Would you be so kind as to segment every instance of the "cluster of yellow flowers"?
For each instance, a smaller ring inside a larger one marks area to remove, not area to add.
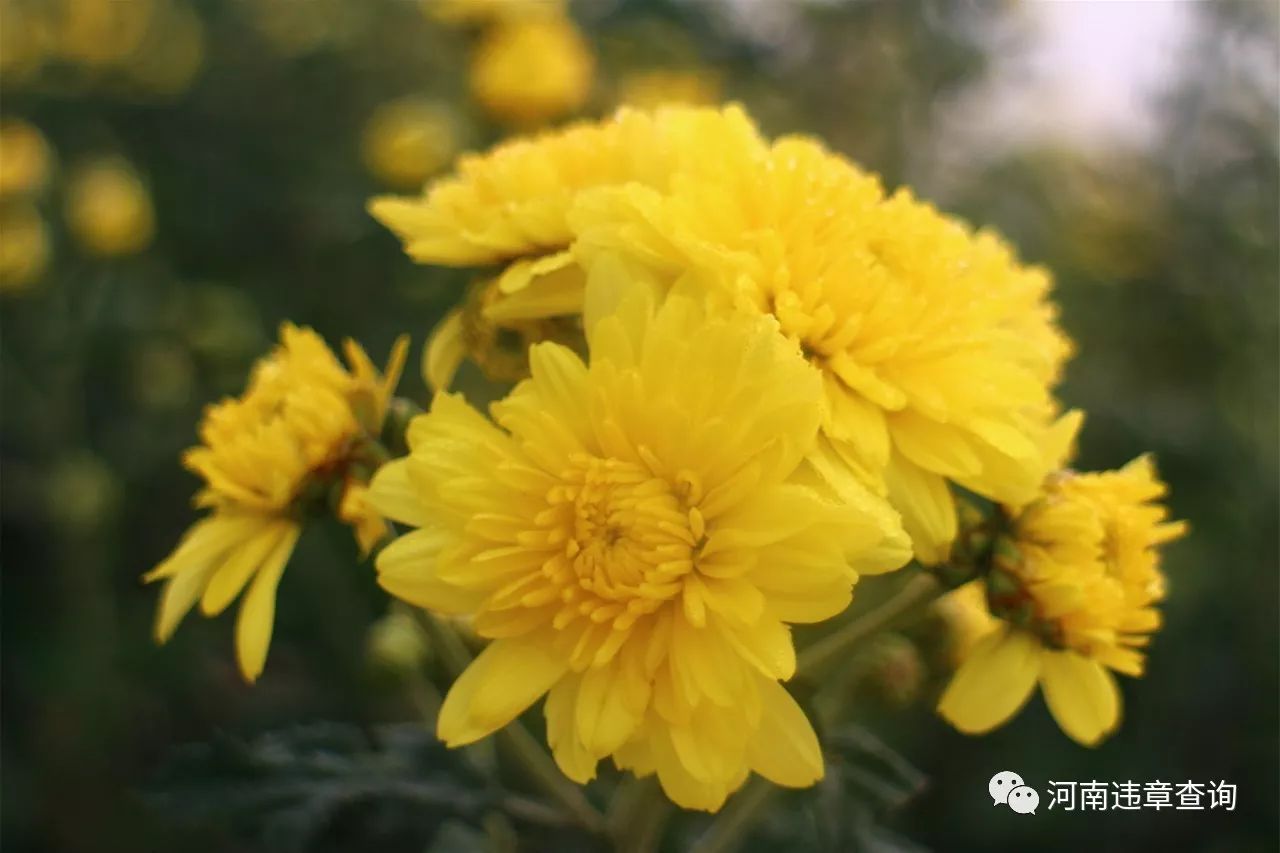
[[[0,71],[10,83],[37,77],[47,65],[72,70],[77,78],[86,81],[102,79],[151,95],[170,96],[186,91],[204,64],[205,36],[201,17],[183,0],[65,0],[56,4],[25,0],[0,0],[0,17],[6,24],[0,32]]]
[[[0,292],[17,293],[33,287],[41,278],[49,264],[53,239],[40,207],[55,174],[55,152],[39,129],[18,117],[0,120]],[[62,188],[65,199],[64,215],[68,231],[86,253],[103,258],[112,258],[135,254],[150,245],[154,232],[154,214],[150,196],[140,177],[123,157],[103,155],[72,167]]]
[[[453,685],[439,713],[439,737],[457,747],[503,728],[544,696],[548,745],[565,776],[585,784],[605,757],[638,775],[654,774],[675,804],[714,812],[754,772],[782,786],[805,787],[823,776],[822,747],[807,716],[783,684],[798,670],[791,625],[828,621],[845,611],[860,577],[898,569],[913,559],[948,576],[961,564],[975,581],[950,608],[966,615],[970,638],[939,712],[963,731],[985,731],[1012,715],[1039,679],[1053,713],[1069,736],[1093,744],[1116,725],[1119,699],[1109,669],[1137,675],[1163,590],[1157,548],[1184,530],[1164,519],[1163,488],[1145,458],[1117,472],[1078,475],[1066,469],[1081,415],[1063,410],[1053,391],[1072,346],[1058,327],[1046,272],[1023,265],[996,235],[971,229],[804,137],[764,138],[740,107],[627,110],[469,155],[417,197],[374,199],[370,208],[418,262],[477,269],[474,290],[431,336],[422,364],[435,398],[407,427],[408,455],[375,467],[376,440],[403,350],[381,383],[361,354],[351,377],[306,333],[290,329],[243,399],[211,410],[188,464],[209,483],[199,501],[215,511],[151,577],[169,579],[159,630],[163,637],[202,592],[205,612],[217,612],[258,572],[241,613],[241,654],[246,676],[260,672],[270,620],[269,598],[315,485],[343,491],[334,504],[372,545],[384,519],[411,527],[376,556],[380,585],[405,603],[466,620],[487,646]],[[521,381],[485,415],[448,388],[468,358],[495,379]],[[988,507],[974,526],[957,503]]]

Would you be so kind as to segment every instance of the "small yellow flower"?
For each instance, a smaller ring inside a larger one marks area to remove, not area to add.
[[[44,137],[37,128],[26,122],[18,119],[7,119],[0,123],[0,197],[27,196],[39,193],[47,184],[51,167],[51,156],[49,147]]]
[[[502,21],[485,33],[473,57],[470,72],[470,89],[475,100],[498,121],[515,126],[533,126],[569,115],[579,110],[586,101],[593,83],[595,60],[587,42],[569,18],[557,15],[546,15]]]
[[[338,514],[351,525],[366,552],[385,532],[385,523],[364,501],[368,472],[380,462],[375,443],[407,352],[407,339],[397,341],[384,374],[380,376],[362,349],[351,340],[345,345],[349,367],[344,367],[314,331],[284,324],[279,347],[256,366],[244,396],[209,407],[199,429],[202,444],[186,452],[183,464],[205,481],[194,503],[212,513],[190,529],[173,553],[145,577],[145,581],[166,581],[157,615],[156,638],[165,643],[198,598],[204,615],[219,614],[248,586],[237,620],[237,657],[245,679],[255,681],[264,666],[273,625],[276,589],[310,504],[330,499],[333,490],[339,490]]]
[[[566,4],[565,0],[420,0],[422,10],[429,17],[448,24],[464,25],[487,24],[522,17],[556,15],[564,15]]]
[[[82,65],[94,68],[108,67],[124,61],[135,54],[145,39],[158,5],[158,0],[132,0],[123,3],[116,0],[67,0],[60,5],[61,14],[55,20],[53,32],[55,50],[63,58]]]
[[[1092,747],[1114,731],[1120,721],[1120,696],[1112,670],[1132,677],[1143,674],[1144,648],[1161,622],[1156,606],[1165,594],[1165,580],[1159,566],[1159,547],[1185,534],[1185,522],[1168,522],[1166,509],[1159,501],[1167,492],[1146,455],[1115,471],[1080,474],[1066,470],[1048,479],[1041,497],[1013,520],[1012,548],[999,558],[986,582],[986,597],[992,612],[1003,621],[972,648],[939,702],[939,713],[963,732],[984,733],[1015,715],[1039,682],[1051,713],[1064,732],[1078,742]]]
[[[698,70],[653,69],[630,73],[621,80],[617,99],[619,104],[641,109],[654,109],[670,105],[709,106],[719,102],[721,85],[719,79],[709,72]]]
[[[605,756],[640,775],[655,773],[668,796],[683,807],[715,811],[752,771],[784,786],[807,787],[824,773],[819,744],[803,712],[780,683],[796,671],[789,624],[823,621],[845,609],[858,574],[894,569],[909,559],[907,540],[889,506],[866,491],[837,500],[802,462],[819,429],[819,377],[763,317],[706,314],[700,296],[673,294],[657,309],[648,287],[617,270],[599,270],[587,293],[588,364],[557,343],[537,343],[530,352],[532,376],[492,409],[496,426],[453,394],[437,394],[431,410],[409,426],[410,456],[380,469],[370,489],[374,506],[388,517],[419,528],[389,545],[378,557],[379,582],[394,596],[445,614],[474,614],[473,630],[491,643],[451,688],[441,711],[437,733],[452,747],[471,743],[501,728],[545,694],[548,738],[558,764],[570,778],[585,784]]]
[[[66,202],[66,217],[69,230],[85,249],[94,254],[105,257],[115,257],[135,254],[150,245],[154,232],[154,213],[149,193],[133,169],[123,161],[106,159],[84,166],[71,179]]]
[[[19,293],[27,290],[37,282],[47,267],[50,255],[50,240],[46,224],[35,206],[29,202],[14,202],[0,203],[0,293]]]
[[[377,108],[365,126],[362,138],[362,154],[366,167],[379,181],[398,189],[419,189],[430,176],[448,165],[458,151],[460,131],[454,112],[444,105],[413,96],[387,102]]]

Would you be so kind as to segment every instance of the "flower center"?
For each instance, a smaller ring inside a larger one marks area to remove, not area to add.
[[[581,631],[574,655],[575,664],[582,666],[616,651],[634,624],[682,593],[685,577],[694,570],[696,555],[706,532],[700,511],[686,502],[697,493],[694,482],[685,480],[673,484],[634,462],[584,455],[573,457],[570,467],[561,474],[560,483],[548,493],[548,510],[538,519],[553,541],[564,541],[564,552],[546,563],[541,573],[557,587],[560,604],[552,624],[558,629]]]

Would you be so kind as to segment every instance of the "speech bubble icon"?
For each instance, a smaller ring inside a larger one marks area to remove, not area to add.
[[[993,800],[993,805],[1006,804],[1009,792],[1015,788],[1025,784],[1021,776],[1011,771],[1001,771],[994,775],[989,782],[989,792]]]
[[[1036,790],[1028,786],[1022,785],[1009,792],[1007,801],[1010,808],[1015,812],[1022,814],[1034,813],[1039,804],[1039,796]]]

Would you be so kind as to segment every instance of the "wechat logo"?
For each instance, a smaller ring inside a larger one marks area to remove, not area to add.
[[[1015,812],[1022,814],[1034,813],[1039,804],[1039,795],[1036,790],[1026,785],[1021,776],[1011,771],[1001,771],[991,778],[988,789],[993,801],[993,805],[1006,805]]]

